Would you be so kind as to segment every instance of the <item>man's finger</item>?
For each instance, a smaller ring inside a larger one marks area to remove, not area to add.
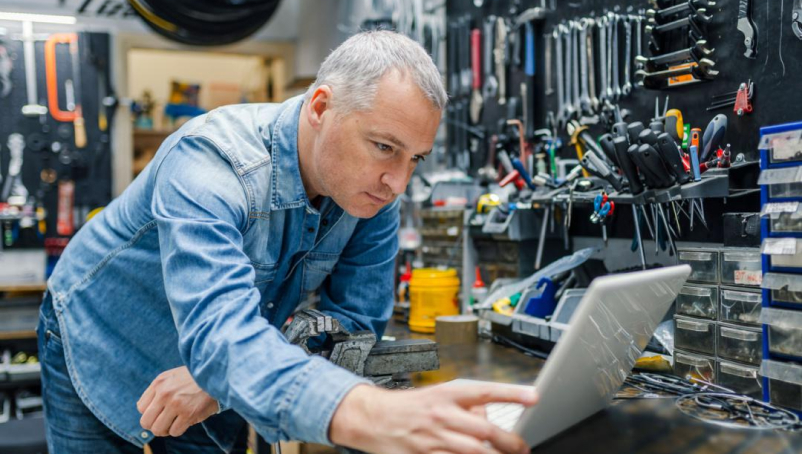
[[[536,404],[538,399],[533,388],[514,386],[508,386],[496,384],[489,384],[487,385],[475,385],[453,386],[448,390],[456,403],[466,408],[497,402],[502,403],[518,403],[526,406],[530,406]],[[450,388],[445,386],[443,389]]]
[[[486,406],[484,405],[479,405],[471,408],[470,411],[471,413],[476,415],[484,419],[487,419],[487,413]]]
[[[153,425],[151,431],[154,435],[161,436],[168,436],[170,428],[177,416],[177,415],[173,410],[167,407],[161,413],[156,420]]]
[[[169,429],[169,435],[172,437],[178,437],[184,434],[191,424],[186,419],[179,415],[173,422]]]
[[[152,430],[153,425],[164,409],[164,406],[159,404],[155,402],[151,402],[145,410],[140,419],[140,424],[144,429],[148,430]]]
[[[527,446],[523,440],[518,435],[503,430],[499,427],[483,418],[470,412],[461,411],[457,410],[444,419],[444,423],[448,429],[468,435],[481,441],[489,441],[497,450],[507,453],[518,453],[526,451]]]
[[[501,454],[498,450],[486,445],[483,441],[477,439],[460,433],[448,431],[441,435],[439,449],[445,452],[457,454],[471,453],[494,454]],[[518,454],[518,452],[513,453]]]
[[[137,403],[137,408],[140,413],[143,414],[150,404],[154,397],[156,392],[152,382],[141,396]]]

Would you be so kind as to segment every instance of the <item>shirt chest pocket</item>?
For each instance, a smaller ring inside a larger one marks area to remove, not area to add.
[[[340,256],[336,254],[318,253],[310,253],[304,261],[303,292],[310,292],[315,291],[332,272]]]
[[[277,269],[277,264],[261,264],[252,262],[255,272],[255,276],[254,285],[261,290],[266,285],[274,280],[276,275]]]

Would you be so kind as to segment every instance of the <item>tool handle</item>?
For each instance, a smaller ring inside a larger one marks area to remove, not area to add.
[[[645,129],[639,134],[638,141],[642,144],[647,144],[653,146],[657,146],[657,136],[654,130],[650,129]]]
[[[525,26],[525,73],[527,76],[534,77],[536,73],[535,60],[535,50],[534,31],[531,22],[527,22]]]
[[[55,120],[63,122],[73,122],[77,116],[75,112],[64,111],[60,110],[58,103],[58,82],[57,77],[56,44],[70,44],[77,41],[77,34],[73,33],[57,33],[49,36],[45,43],[44,49],[45,65],[47,88],[49,109],[52,116]]]
[[[591,150],[588,150],[582,159],[589,161],[594,168],[598,171],[600,176],[611,184],[617,191],[621,191],[623,187],[620,177],[610,168],[604,160]]]
[[[666,115],[665,124],[666,133],[667,131],[677,143],[681,143],[684,136],[684,126],[682,114],[678,109],[670,109]]]
[[[76,117],[73,122],[74,126],[75,142],[75,146],[80,149],[85,148],[87,142],[87,138],[84,118],[80,114],[80,110],[76,110]]]
[[[481,32],[478,28],[471,31],[471,56],[472,78],[472,88],[476,90],[481,87]]]
[[[620,137],[627,137],[628,131],[628,127],[625,122],[621,121],[622,122],[617,122],[613,124],[612,128],[611,128],[613,136]]]
[[[654,147],[648,144],[641,144],[638,149],[638,153],[641,157],[643,164],[643,166],[639,169],[644,173],[651,176],[653,181],[658,184],[654,187],[663,188],[671,186],[674,182],[673,174],[672,176],[666,171],[664,163],[662,159]]]
[[[599,139],[599,144],[605,156],[609,162],[614,164],[615,166],[620,167],[619,159],[616,155],[615,146],[613,142],[614,138],[611,134],[608,133],[603,135]]]
[[[689,149],[689,153],[691,158],[691,169],[693,173],[693,181],[701,181],[701,175],[699,161],[698,150],[696,145],[691,145]]]
[[[624,137],[617,137],[613,139],[614,149],[616,155],[619,163],[619,167],[628,181],[630,188],[630,192],[634,195],[640,194],[644,189],[639,176],[635,162],[632,159],[627,152],[627,139]]]
[[[726,116],[722,114],[717,114],[710,122],[706,128],[699,144],[701,150],[702,150],[700,158],[701,162],[705,162],[712,157],[711,153],[717,150],[723,139],[726,133],[728,121]]]
[[[495,16],[491,16],[484,22],[484,38],[483,61],[483,70],[486,76],[493,72],[493,58],[494,38],[494,34],[496,18]]]
[[[642,122],[639,121],[631,123],[627,126],[627,135],[630,144],[634,144],[638,143],[638,139],[640,134],[645,128]]]
[[[662,181],[649,170],[645,161],[639,150],[641,146],[636,143],[629,146],[627,153],[635,164],[636,164],[640,174],[643,176],[646,187],[653,188],[657,188],[661,187]]]
[[[669,170],[674,176],[679,184],[684,184],[690,181],[690,176],[684,169],[679,148],[673,138],[669,133],[661,133],[657,138],[658,140],[658,150],[661,156],[666,163]]]

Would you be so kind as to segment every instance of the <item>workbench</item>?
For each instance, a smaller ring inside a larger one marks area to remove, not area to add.
[[[674,405],[674,399],[638,399],[634,400],[615,400],[611,406],[533,450],[535,454],[556,453],[563,454],[567,453],[622,454],[627,453],[694,454],[715,454],[734,453],[745,454],[802,453],[802,434],[774,431],[733,430],[701,422],[683,414]],[[412,381],[417,386],[425,386],[460,378],[466,378],[520,384],[532,383],[544,364],[543,360],[529,357],[513,349],[494,344],[487,340],[480,340],[476,345],[439,345],[440,370],[415,374]],[[433,336],[410,333],[405,326],[391,321],[385,334],[398,338],[433,338]]]

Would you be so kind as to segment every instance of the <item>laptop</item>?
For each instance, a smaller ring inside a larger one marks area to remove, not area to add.
[[[631,273],[620,274],[597,278],[591,284],[573,315],[568,329],[554,348],[534,384],[539,396],[539,404],[526,409],[516,404],[492,404],[487,406],[488,419],[502,428],[518,433],[532,448],[603,409],[609,404],[647,345],[657,326],[663,319],[692,270],[688,265],[682,265]],[[452,381],[449,385],[484,383],[470,380],[461,379]]]

